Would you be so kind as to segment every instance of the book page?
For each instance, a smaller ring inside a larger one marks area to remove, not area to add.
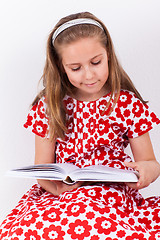
[[[93,165],[95,166],[91,166],[84,168],[75,170],[74,172],[70,173],[70,176],[73,181],[100,181],[117,182],[137,182],[138,180],[138,173],[128,170],[119,169],[106,166],[102,165]]]

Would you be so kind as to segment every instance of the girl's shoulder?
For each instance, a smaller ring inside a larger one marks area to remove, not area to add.
[[[136,94],[130,91],[126,90],[121,90],[120,93],[118,101],[112,114],[116,117],[116,121],[124,124],[128,129],[127,135],[129,139],[130,138],[137,137],[149,131],[156,125],[160,124],[160,120],[154,112],[153,112],[148,104],[142,102],[136,95]]]
[[[48,135],[49,127],[49,122],[47,114],[47,105],[45,96],[42,96],[31,108],[28,113],[26,121],[23,126],[28,129],[32,131],[34,133],[42,137],[46,137]]]
[[[138,97],[135,93],[128,90],[121,90],[119,96],[118,100],[117,101],[117,107],[123,107],[127,108],[127,107],[131,108],[134,107],[135,104],[143,105],[144,108],[148,108],[148,105],[143,103]]]
[[[126,99],[132,99],[133,101],[137,99],[138,99],[138,98],[134,92],[127,90],[121,90],[120,93],[120,98],[126,98],[124,99],[128,98]]]

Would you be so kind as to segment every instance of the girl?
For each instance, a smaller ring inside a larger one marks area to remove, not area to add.
[[[66,240],[70,239],[111,240],[125,239],[158,240],[160,236],[160,197],[154,197],[144,200],[137,190],[147,186],[160,176],[160,166],[156,160],[148,132],[155,125],[160,123],[160,121],[148,106],[134,86],[132,82],[117,60],[110,36],[104,24],[92,14],[86,12],[72,15],[61,19],[50,34],[47,45],[47,54],[43,77],[45,89],[38,95],[34,101],[26,122],[24,126],[35,133],[35,164],[59,162],[58,163],[68,162],[81,167],[98,164],[124,169],[136,169],[140,175],[138,183],[102,183],[80,182],[69,186],[60,181],[40,180],[22,198],[17,206],[7,217],[1,225],[0,239],[43,239]],[[123,151],[129,142],[133,153],[134,161]]]

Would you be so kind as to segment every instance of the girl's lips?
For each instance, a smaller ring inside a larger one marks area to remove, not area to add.
[[[96,82],[89,84],[85,84],[86,86],[90,87],[94,86],[97,82]]]

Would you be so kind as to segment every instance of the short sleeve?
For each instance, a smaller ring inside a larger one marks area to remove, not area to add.
[[[45,138],[49,138],[49,123],[48,118],[46,112],[46,106],[45,97],[42,97],[30,110],[28,114],[27,119],[24,125],[23,126],[31,131],[37,135],[42,137]]]
[[[147,104],[143,104],[133,93],[130,93],[132,97],[132,102],[129,107],[129,109],[131,113],[131,118],[128,118],[126,121],[128,125],[128,129],[127,136],[129,138],[134,138],[142,135],[151,130],[154,126],[159,124],[160,122],[160,120],[152,110],[151,112],[151,110]]]

